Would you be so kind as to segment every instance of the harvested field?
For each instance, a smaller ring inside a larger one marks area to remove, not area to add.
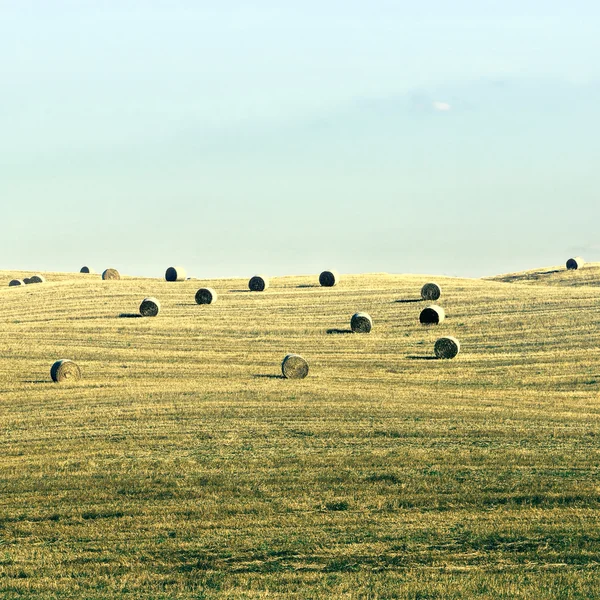
[[[318,288],[313,276],[273,278],[267,294],[249,294],[246,279],[206,281],[220,293],[207,318],[194,301],[198,282],[169,283],[160,279],[126,278],[112,285],[82,274],[45,274],[46,284],[13,291],[7,283],[26,272],[0,272],[0,424],[2,451],[0,598],[75,598],[298,598],[308,589],[314,598],[599,598],[600,496],[598,486],[600,454],[600,268],[590,263],[582,271],[562,272],[563,281],[596,273],[596,282],[574,287],[551,279],[551,285],[437,277],[450,318],[441,327],[423,328],[415,317],[415,305],[396,301],[416,296],[423,276],[345,275],[341,286]],[[48,375],[53,358],[68,357],[82,368],[82,380],[54,384]],[[160,318],[119,319],[114,316],[148,296],[161,299]],[[310,361],[310,375],[301,381],[282,378],[281,359],[292,351]],[[327,335],[328,328],[348,329],[350,316],[359,310],[372,315],[374,326],[369,335]],[[435,341],[446,333],[460,339],[461,353],[453,360],[432,360]]]
[[[587,286],[596,287],[600,287],[600,263],[586,263],[584,268],[575,270],[567,270],[564,264],[562,265],[554,266],[514,273],[499,275],[492,277],[486,278],[486,280],[511,283],[532,284],[555,286],[566,286],[583,287]]]

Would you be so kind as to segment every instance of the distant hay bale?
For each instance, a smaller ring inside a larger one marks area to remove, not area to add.
[[[187,278],[186,270],[180,266],[175,267],[170,267],[166,270],[165,277],[166,281],[172,282],[179,281],[183,281]]]
[[[95,274],[95,270],[92,268],[85,266],[84,266],[80,269],[80,273],[91,274]]]
[[[330,270],[332,271],[324,271],[320,274],[319,278],[319,282],[321,286],[326,287],[333,287],[338,283],[339,279],[339,275],[336,271]]]
[[[439,285],[433,282],[429,282],[424,285],[421,290],[421,296],[423,300],[435,301],[439,299],[441,295],[441,289]]]
[[[259,275],[255,275],[250,279],[248,284],[250,291],[258,291],[260,292],[266,290],[269,286],[269,282],[268,278]]]
[[[434,304],[423,309],[420,314],[420,324],[438,324],[444,321],[445,317],[445,312],[443,308]]]
[[[23,281],[23,283],[27,285],[28,284],[32,283],[30,278],[25,278],[21,281]]]
[[[10,281],[8,285],[12,287],[13,286],[18,286],[25,285],[25,281],[20,279],[14,279]]]
[[[372,328],[372,318],[368,314],[363,312],[359,312],[354,314],[351,318],[351,328],[354,333],[369,333]]]
[[[434,348],[434,352],[437,358],[442,359],[451,359],[457,356],[460,350],[460,342],[456,338],[448,336],[440,338],[436,341]]]
[[[152,297],[146,297],[142,302],[139,309],[140,313],[143,317],[152,317],[157,316],[160,310],[160,302],[156,298]]]
[[[283,377],[290,379],[303,379],[308,375],[309,369],[308,363],[302,356],[295,354],[287,354],[283,360],[281,365]]]
[[[45,278],[43,276],[37,275],[35,275],[29,278],[29,283],[43,283],[45,282]]]
[[[72,380],[74,381],[80,379],[81,375],[81,371],[78,365],[71,360],[67,359],[57,360],[52,366],[50,372],[53,382],[61,382],[67,380]]]
[[[575,270],[580,268],[584,266],[585,262],[582,257],[577,257],[573,258],[570,258],[566,263],[566,268],[569,270]]]
[[[196,303],[200,305],[205,304],[211,304],[217,301],[217,295],[215,291],[211,288],[201,288],[196,292],[195,297]]]
[[[111,268],[107,268],[102,274],[102,279],[105,280],[118,280],[121,278],[119,272],[115,269]]]

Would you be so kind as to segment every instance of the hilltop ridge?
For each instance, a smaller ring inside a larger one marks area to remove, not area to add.
[[[505,273],[481,277],[480,280],[508,283],[530,284],[556,286],[600,286],[600,263],[586,263],[582,268],[575,270],[566,270],[565,264],[531,269],[517,272]],[[61,272],[17,270],[0,269],[0,288],[12,279],[21,279],[37,274],[44,275],[49,282],[70,281],[88,281],[101,280],[101,273],[87,274],[76,272]],[[409,279],[428,281],[443,280],[470,280],[479,278],[413,273],[399,273],[373,272],[371,273],[343,274],[343,279],[360,277],[367,278],[403,277]],[[153,281],[164,281],[164,276],[141,276],[121,272],[121,278],[128,280]],[[236,281],[245,281],[237,277],[211,278],[189,277],[188,281],[200,282],[205,281],[219,282]],[[293,281],[299,278],[313,278],[318,284],[318,274],[312,275],[287,275],[272,277],[282,283],[288,280]]]
[[[502,274],[483,278],[484,280],[511,283],[543,285],[556,286],[600,286],[600,263],[586,263],[582,268],[574,270],[567,270],[564,265],[541,268],[512,273]]]

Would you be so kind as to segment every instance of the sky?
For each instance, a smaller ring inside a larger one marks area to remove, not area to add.
[[[426,3],[403,0],[270,1],[132,0],[0,0],[0,202],[3,225],[0,237],[0,270],[78,271],[85,264],[99,271],[111,266],[128,275],[162,276],[169,265],[183,265],[191,276],[203,278],[317,273],[330,268],[344,273],[387,272],[477,277],[564,263],[572,255],[600,262],[600,4],[591,0],[431,0]]]

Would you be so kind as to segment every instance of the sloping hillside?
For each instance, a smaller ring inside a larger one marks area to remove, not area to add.
[[[0,272],[0,361],[1,525],[0,595],[4,598],[180,598],[495,597],[552,598],[576,589],[581,597],[599,596],[600,504],[600,296],[594,287],[508,285],[497,281],[439,278],[447,318],[440,326],[420,326],[419,289],[428,276],[344,275],[336,288],[319,288],[316,276],[275,278],[264,293],[251,293],[243,280],[166,282],[153,279],[102,281],[99,276],[46,274],[47,283],[10,288],[6,284],[18,273]],[[84,377],[76,383],[53,384],[48,376],[52,362],[67,357],[79,363]],[[279,363],[289,351],[307,358],[311,371],[305,380],[282,380]],[[456,335],[463,345],[454,361],[432,360],[434,341],[441,335]],[[370,313],[375,327],[369,335],[346,333],[351,315],[358,310]],[[157,296],[163,307],[156,318],[129,318],[145,296]],[[204,284],[215,288],[220,297],[215,305],[197,306],[193,293]],[[586,276],[586,269],[563,277]]]
[[[512,283],[537,284],[557,286],[600,286],[600,263],[587,263],[582,268],[575,270],[567,270],[564,265],[501,275],[494,276],[486,279],[493,281]]]

